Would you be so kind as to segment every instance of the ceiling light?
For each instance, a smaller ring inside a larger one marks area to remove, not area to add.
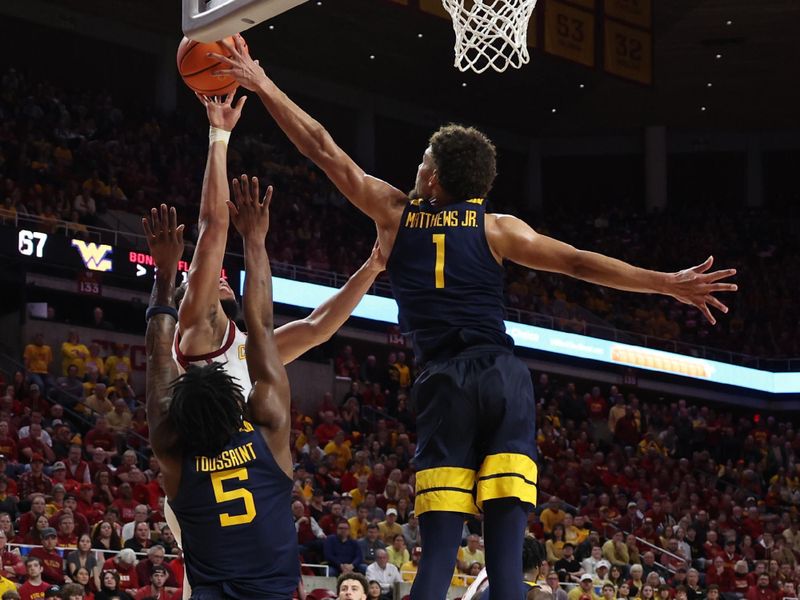
[[[419,38],[423,38],[423,34],[422,33],[418,33],[417,37]]]
[[[731,20],[727,20],[726,23],[727,26],[731,26],[733,23],[733,21]]]
[[[585,87],[586,86],[582,83],[577,86],[581,89],[584,89]]]
[[[556,108],[552,108],[551,111],[551,113],[556,113],[557,111],[557,109]]]
[[[375,59],[375,55],[371,55],[369,56],[370,60],[374,60]]]
[[[462,82],[462,87],[467,87],[467,83],[466,82]]]
[[[701,112],[705,112],[707,109],[707,107],[705,106],[701,106],[700,108]]]
[[[720,53],[717,53],[715,57],[718,60],[722,58],[724,56]]]
[[[713,86],[712,82],[708,82],[707,85],[708,88],[714,87]]]
[[[275,28],[274,25],[270,24],[268,28],[271,30],[275,30],[273,29]]]

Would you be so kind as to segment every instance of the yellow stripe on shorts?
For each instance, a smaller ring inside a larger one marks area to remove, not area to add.
[[[440,467],[423,470],[416,474],[416,486],[415,513],[417,517],[427,511],[436,511],[457,512],[469,514],[478,514],[479,510],[475,504],[473,492],[476,476],[475,470],[456,467]]]
[[[535,505],[537,500],[537,488],[538,468],[535,462],[527,455],[509,453],[486,456],[478,474],[477,489],[477,504],[480,508],[486,500],[511,497]]]

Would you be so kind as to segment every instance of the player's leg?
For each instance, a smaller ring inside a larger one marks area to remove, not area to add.
[[[529,512],[535,504],[537,476],[535,426],[535,401],[530,374],[524,364],[510,355],[501,354],[492,359],[492,363],[483,373],[480,384],[480,402],[481,406],[479,440],[485,453],[478,475],[477,490],[477,502],[484,512],[486,559],[492,598],[516,599],[521,597],[522,561],[521,549]]]
[[[441,511],[429,511],[419,517],[420,534],[424,544],[424,548],[417,573],[414,580],[411,591],[411,600],[419,600],[438,598],[445,598],[452,578],[456,562],[457,552],[461,542],[465,515],[460,513]]]
[[[478,513],[473,494],[477,467],[473,442],[475,427],[476,405],[464,388],[466,375],[463,371],[463,361],[446,361],[432,366],[423,372],[415,384],[413,392],[417,413],[418,446],[414,461],[417,468],[415,510],[419,520],[423,551],[418,571],[411,590],[411,600],[439,600],[445,597],[453,574],[462,534],[465,515]]]

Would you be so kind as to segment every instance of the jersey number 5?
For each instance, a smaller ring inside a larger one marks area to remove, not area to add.
[[[236,500],[244,501],[245,514],[238,514],[232,515],[228,513],[220,513],[219,516],[221,526],[226,527],[244,524],[252,522],[256,515],[256,511],[254,499],[252,493],[248,490],[242,487],[227,491],[224,488],[224,481],[231,480],[248,481],[249,475],[246,468],[238,468],[211,473],[211,479],[215,497],[218,504],[221,503]]]
[[[435,274],[435,288],[444,288],[445,286],[444,276],[445,250],[445,234],[432,234],[432,242],[436,247]]]

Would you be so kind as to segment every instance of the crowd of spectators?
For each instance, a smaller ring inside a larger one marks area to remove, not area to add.
[[[557,583],[572,600],[676,598],[696,600],[720,593],[727,599],[770,600],[793,596],[800,579],[798,436],[791,422],[748,412],[690,404],[686,399],[650,397],[614,386],[604,389],[589,382],[552,379],[542,373],[536,377],[540,504],[529,520],[530,533],[545,544],[547,559],[540,574],[544,582]],[[157,462],[147,448],[147,425],[139,391],[131,387],[131,364],[120,347],[107,356],[71,331],[59,348],[50,348],[37,334],[24,349],[25,370],[9,376],[0,403],[0,537],[3,571],[12,586],[75,583],[101,599],[103,587],[119,587],[137,598],[166,586],[161,598],[176,594],[184,571],[180,552],[163,516],[164,492]],[[389,598],[395,581],[412,581],[425,546],[414,510],[415,415],[408,402],[417,368],[401,348],[362,356],[345,344],[332,359],[336,375],[352,380],[348,391],[339,398],[327,393],[307,415],[294,409],[291,443],[295,468],[292,510],[306,574],[362,572]],[[480,516],[466,521],[452,584],[467,585],[485,564]]]
[[[544,213],[526,214],[523,208],[494,199],[491,205],[524,217],[539,230],[585,249],[600,251],[653,269],[676,270],[699,263],[712,253],[722,267],[737,267],[740,291],[729,299],[732,311],[711,328],[693,308],[663,297],[620,293],[549,274],[508,266],[506,293],[508,307],[545,314],[544,324],[569,331],[599,333],[598,326],[637,332],[669,341],[706,345],[761,357],[798,357],[800,313],[787,283],[800,277],[800,255],[792,222],[765,211],[746,213],[692,207],[691,213],[674,210],[655,215],[624,212],[570,214],[552,206]],[[0,77],[0,218],[26,214],[39,216],[49,231],[63,230],[80,237],[110,208],[141,214],[157,202],[176,204],[190,240],[196,233],[196,216],[205,159],[205,122],[200,108],[164,117],[132,109],[122,110],[106,91],[67,91],[45,82],[36,82],[12,68]],[[265,119],[257,134],[242,130],[234,135],[229,156],[229,173],[251,172],[275,184],[277,193],[271,209],[281,227],[272,229],[267,243],[276,274],[294,265],[350,275],[369,254],[374,229],[366,218],[348,205],[321,174],[288,145],[281,133]]]

